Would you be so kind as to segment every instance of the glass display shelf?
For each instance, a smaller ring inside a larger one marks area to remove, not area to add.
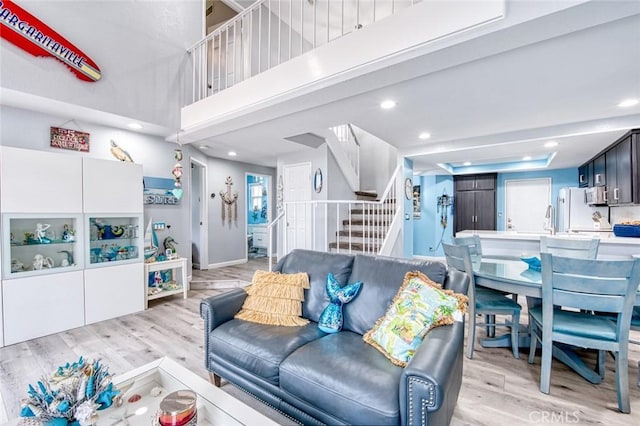
[[[101,217],[88,217],[88,229],[87,233],[89,237],[88,253],[87,255],[89,260],[88,265],[98,265],[108,263],[121,262],[133,262],[141,260],[140,249],[142,239],[140,235],[140,224],[141,218],[138,216],[105,216]]]
[[[3,275],[5,279],[54,273],[82,268],[82,256],[79,242],[81,237],[78,233],[79,215],[53,215],[41,216],[4,214],[3,219],[3,232],[4,240]]]

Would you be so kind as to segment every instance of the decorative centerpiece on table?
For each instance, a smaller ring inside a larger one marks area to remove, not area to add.
[[[67,363],[59,368],[49,377],[44,377],[34,386],[29,384],[28,391],[28,398],[23,400],[21,414],[23,424],[38,424],[50,426],[87,426],[95,424],[98,418],[97,411],[110,407],[120,391],[114,388],[108,368],[98,361],[87,361],[81,356],[78,361],[71,364]]]

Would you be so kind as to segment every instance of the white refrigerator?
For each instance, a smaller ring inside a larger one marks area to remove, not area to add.
[[[585,193],[586,188],[574,188],[566,187],[559,190],[556,209],[557,223],[557,232],[585,232],[602,231],[611,232],[611,226],[608,221],[609,217],[609,208],[606,206],[590,206],[586,204]]]

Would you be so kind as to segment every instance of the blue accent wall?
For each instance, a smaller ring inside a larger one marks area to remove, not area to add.
[[[526,172],[506,173],[499,173],[497,177],[496,206],[496,210],[497,230],[505,230],[504,212],[506,207],[505,202],[505,180],[523,179],[546,178],[550,177],[552,184],[552,196],[551,203],[555,205],[560,187],[578,187],[578,172],[577,168],[570,168],[565,169],[547,170]]]
[[[414,219],[414,235],[413,254],[421,256],[444,256],[440,241],[447,243],[451,242],[454,227],[453,218],[453,210],[455,207],[455,198],[453,205],[446,210],[446,220],[447,226],[443,228],[441,222],[443,211],[437,209],[437,198],[442,195],[446,191],[449,196],[453,196],[453,177],[449,175],[440,175],[436,176],[414,176],[414,184],[420,184],[421,188],[421,206],[420,204],[421,216],[419,219]]]
[[[445,189],[447,194],[454,195],[453,182],[453,175],[439,175],[435,176],[414,176],[414,185],[420,182],[421,188],[421,217],[413,220],[413,254],[421,256],[445,256],[439,243],[441,238],[444,243],[451,243],[454,228],[453,215],[455,208],[455,198],[452,206],[447,213],[447,227],[443,231],[440,214],[437,210],[437,199]],[[496,206],[497,230],[504,230],[505,190],[505,180],[514,179],[526,179],[550,177],[552,182],[552,201],[555,205],[559,189],[563,187],[578,187],[578,173],[577,168],[562,169],[507,173],[499,173],[497,177]],[[404,211],[410,211],[407,206]],[[405,232],[409,229],[405,226]]]

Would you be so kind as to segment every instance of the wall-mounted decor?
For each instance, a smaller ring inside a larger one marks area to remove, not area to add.
[[[50,146],[52,147],[77,151],[84,152],[89,152],[90,148],[90,134],[85,132],[57,127],[50,127]]]
[[[420,218],[421,216],[421,189],[420,185],[414,185],[413,188],[413,217],[416,218]]]
[[[53,57],[69,68],[79,79],[89,82],[99,81],[101,77],[101,71],[94,61],[78,48],[40,20],[10,0],[0,1],[0,24],[6,28],[0,32],[0,36],[34,56]]]
[[[226,192],[222,190],[219,192],[221,199],[221,212],[222,222],[224,223],[226,215],[225,210],[228,216],[228,222],[231,226],[232,218],[232,212],[233,214],[233,219],[237,224],[237,207],[238,191],[232,194],[231,189],[233,182],[232,178],[228,176],[225,181],[226,188]]]
[[[281,212],[283,208],[283,190],[284,190],[282,174],[278,177],[277,188],[277,208],[278,212]]]
[[[315,193],[320,193],[322,189],[323,183],[323,179],[322,172],[320,168],[318,168],[315,173],[313,182]]]
[[[172,174],[174,177],[174,184],[175,188],[171,191],[176,198],[180,199],[183,194],[183,190],[181,187],[181,179],[183,172],[182,166],[180,162],[183,157],[182,150],[177,148],[174,152],[174,157],[177,161],[172,170]]]
[[[153,177],[143,177],[143,199],[145,205],[151,204],[166,205],[175,205],[179,204],[180,198],[176,197],[173,192],[175,188],[173,179]]]
[[[110,143],[111,146],[110,151],[113,156],[117,159],[124,162],[131,162],[133,163],[132,157],[130,156],[128,152],[121,147],[113,140],[111,140]]]
[[[405,181],[405,185],[404,190],[406,199],[409,200],[412,198],[413,194],[413,186],[411,178],[406,178]]]

